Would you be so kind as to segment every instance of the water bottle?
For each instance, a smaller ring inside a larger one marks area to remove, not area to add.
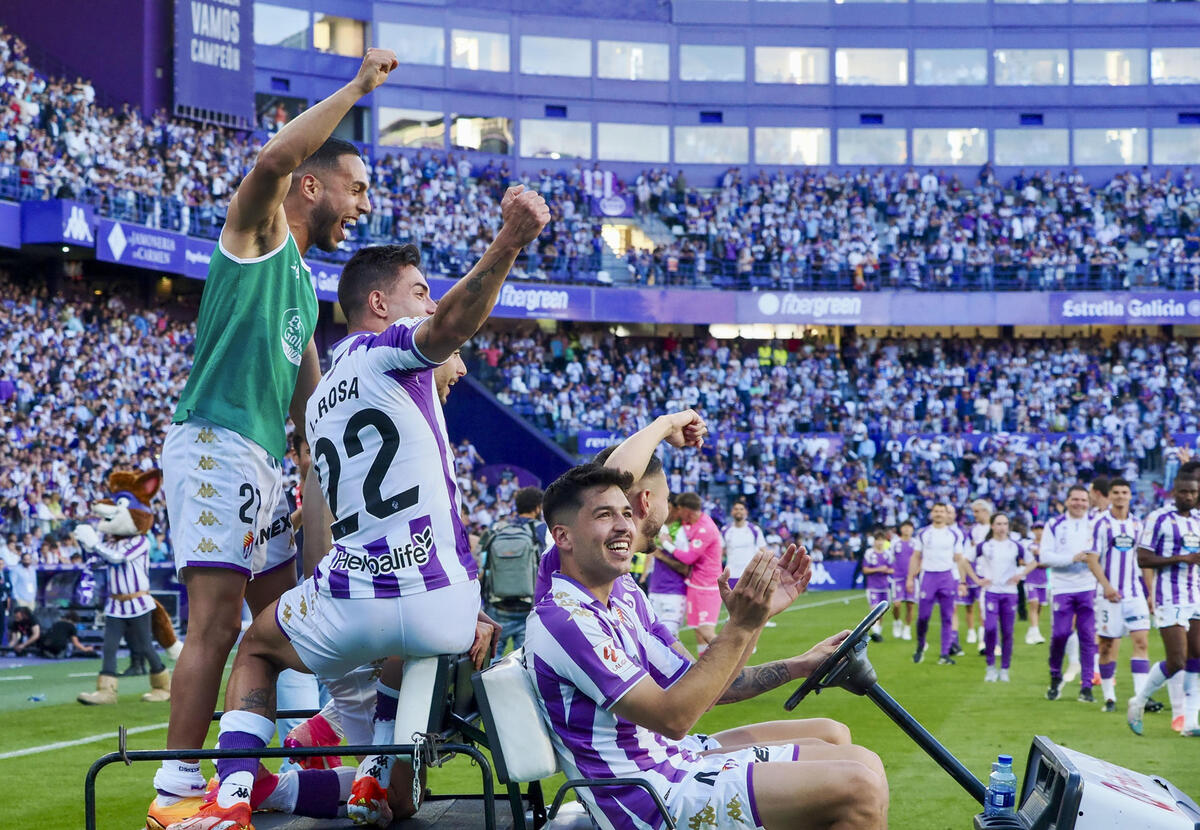
[[[1017,779],[1012,770],[1012,756],[1002,754],[998,756],[998,761],[992,765],[992,770],[989,779],[984,807],[984,816],[1001,816],[1016,815],[1016,795]]]

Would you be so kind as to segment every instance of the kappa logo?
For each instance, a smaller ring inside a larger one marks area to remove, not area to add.
[[[290,623],[291,618],[293,614],[291,607],[287,604],[285,604],[281,613],[281,619],[286,623]]]
[[[220,465],[213,457],[201,455],[195,468],[199,470],[210,471],[217,469]]]
[[[63,238],[89,244],[94,244],[94,236],[89,226],[86,214],[82,206],[75,205],[71,207],[68,217],[63,226]]]
[[[204,509],[194,524],[206,527],[210,527],[214,525],[223,525],[218,518],[210,511]]]
[[[293,277],[298,280],[300,276],[300,270],[298,265],[294,263],[290,265],[293,275]]]
[[[193,443],[202,443],[206,444],[217,443],[222,443],[215,433],[214,429],[207,427],[201,427]]]
[[[711,804],[707,804],[704,808],[689,819],[688,824],[689,830],[702,830],[702,828],[715,828],[718,826],[716,812],[714,808]]]
[[[298,607],[302,618],[306,616],[308,612],[309,608],[305,599],[302,596]]]
[[[734,821],[740,822],[744,821],[744,806],[740,800],[740,796],[735,794],[732,800],[726,804],[726,809],[727,817]]]
[[[814,563],[812,570],[812,576],[810,580],[810,586],[827,585],[833,585],[837,582],[822,563]]]
[[[203,537],[194,549],[195,552],[210,553],[218,551],[219,547],[208,537]]]
[[[219,496],[219,491],[208,482],[205,482],[200,485],[195,497],[207,499],[213,498]]]
[[[238,787],[233,794],[234,798],[241,800],[248,800],[250,797],[250,791],[244,787]]]

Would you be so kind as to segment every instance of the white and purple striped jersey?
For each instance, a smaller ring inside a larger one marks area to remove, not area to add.
[[[1003,540],[989,539],[976,546],[974,567],[977,575],[982,579],[990,580],[990,584],[985,590],[992,593],[1017,594],[1018,586],[1009,582],[1032,558],[1025,545],[1011,538]]]
[[[550,593],[537,604],[528,618],[524,659],[563,770],[569,778],[642,778],[663,795],[687,776],[699,757],[679,743],[613,714],[612,707],[631,689],[645,678],[667,689],[687,671],[691,663],[672,648],[669,638],[655,633],[655,617],[643,593],[622,579],[615,583],[607,606],[563,573],[554,574]],[[650,830],[661,825],[653,800],[642,789],[630,786],[580,790],[592,817],[601,828]]]
[[[155,603],[151,595],[148,569],[150,548],[148,536],[141,535],[114,539],[110,542],[104,542],[89,551],[102,557],[106,564],[107,596],[104,615],[119,618],[132,618],[141,616],[153,610]],[[146,591],[141,597],[123,600],[117,599],[118,594],[128,596]]]
[[[381,333],[355,332],[334,346],[332,368],[323,376],[305,407],[313,464],[334,519],[332,526],[333,547],[313,573],[319,592],[337,598],[384,598],[415,594],[475,579],[478,572],[460,516],[460,502],[451,447],[433,377],[434,364],[420,353],[413,336],[426,317],[399,320]]]
[[[765,537],[760,527],[756,524],[749,522],[740,527],[733,523],[727,524],[722,530],[726,556],[726,562],[731,578],[739,578],[759,550],[766,547]]]
[[[1096,523],[1093,535],[1093,548],[1099,556],[1107,579],[1121,594],[1123,599],[1144,598],[1145,591],[1137,561],[1137,546],[1142,527],[1140,519],[1131,515],[1124,519],[1118,519],[1106,511]]]
[[[1200,520],[1194,513],[1186,515],[1178,513],[1173,505],[1155,510],[1146,517],[1137,546],[1152,552],[1156,557],[1170,558],[1200,552]],[[1188,605],[1200,603],[1200,568],[1184,562],[1156,570],[1155,589],[1155,602],[1156,606],[1169,605]]]
[[[1055,594],[1083,592],[1094,592],[1097,587],[1097,580],[1084,561],[1075,562],[1074,557],[1079,553],[1092,550],[1094,521],[1086,516],[1078,519],[1062,514],[1049,521],[1044,530],[1039,551],[1040,561],[1049,566],[1050,586]]]
[[[952,526],[936,527],[929,525],[920,529],[913,537],[913,549],[922,554],[922,572],[943,572],[952,571],[958,574],[954,556],[964,554],[964,536],[958,529]]]

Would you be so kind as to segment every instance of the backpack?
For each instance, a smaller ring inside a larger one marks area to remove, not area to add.
[[[491,528],[491,534],[483,549],[486,553],[484,575],[486,595],[494,601],[513,600],[530,600],[534,593],[537,573],[541,552],[541,546],[536,533],[536,522],[501,522]]]

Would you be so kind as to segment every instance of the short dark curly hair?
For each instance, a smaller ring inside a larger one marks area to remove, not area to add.
[[[624,492],[633,487],[633,478],[632,474],[603,466],[594,462],[571,468],[547,487],[542,502],[544,520],[551,526],[566,523],[583,505],[583,494],[588,490],[596,488],[618,487]]]
[[[420,267],[421,259],[420,250],[413,244],[366,246],[358,250],[344,266],[338,287],[338,301],[348,319],[357,319],[363,313],[367,297],[372,291],[385,289],[396,277],[399,270],[405,266]]]

